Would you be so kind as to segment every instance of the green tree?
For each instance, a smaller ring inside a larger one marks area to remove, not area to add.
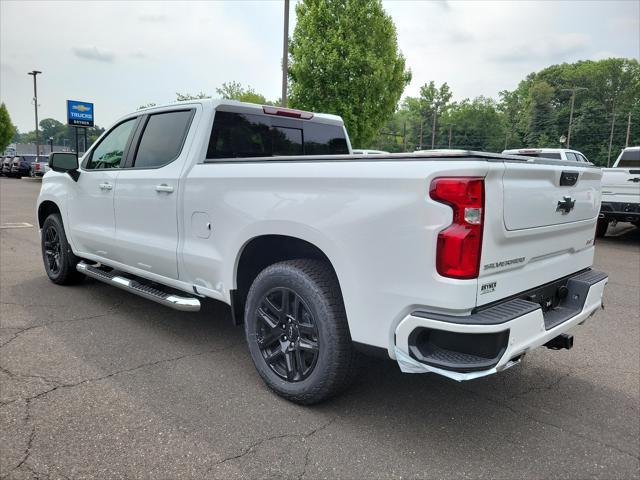
[[[227,99],[236,100],[249,103],[253,103],[267,105],[273,105],[274,103],[267,100],[264,95],[257,92],[250,86],[244,87],[241,83],[234,81],[223,83],[221,87],[216,88],[216,92],[219,97],[223,99]],[[195,95],[187,93],[176,93],[176,101],[185,101],[211,98],[211,95],[201,92]],[[155,106],[155,104],[149,104],[149,106]],[[140,108],[147,108],[145,106]]]
[[[424,148],[428,145],[435,149],[438,123],[439,118],[447,109],[452,96],[450,88],[446,82],[438,88],[433,81],[426,83],[420,88],[420,97],[407,97],[405,100],[405,106],[409,111],[414,123],[413,134],[418,148]]]
[[[0,153],[3,152],[10,143],[16,132],[16,129],[12,122],[9,114],[5,104],[3,102],[0,106]]]
[[[448,136],[451,131],[451,148],[458,148],[481,151],[501,151],[504,145],[505,135],[504,115],[498,109],[496,102],[492,99],[484,97],[478,97],[473,100],[466,99],[460,102],[453,103],[443,116],[439,137],[439,142],[436,147],[448,147]]]
[[[290,44],[291,60],[289,66],[290,94],[291,106],[307,110],[329,112],[343,117],[354,146],[366,147],[380,129],[392,116],[404,89],[411,79],[411,72],[405,69],[405,60],[398,48],[396,30],[391,17],[384,11],[380,0],[304,0],[296,5],[297,22]]]
[[[184,94],[176,92],[176,101],[185,101],[203,99],[207,99],[212,97],[202,92],[201,92],[195,95],[194,95],[187,93]]]
[[[262,94],[256,92],[251,86],[243,87],[241,83],[233,81],[230,82],[221,84],[223,85],[215,90],[221,98],[236,100],[243,102],[265,105],[270,105],[274,103],[268,101]]]
[[[66,125],[52,118],[47,118],[39,121],[42,142],[48,144],[52,138],[55,145],[59,145],[63,143],[63,139],[67,137],[68,130]]]
[[[529,95],[526,102],[526,109],[527,127],[524,139],[527,147],[551,147],[558,146],[558,141],[553,139],[560,136],[557,127],[553,103],[555,92],[554,88],[543,79],[532,84],[529,90]]]

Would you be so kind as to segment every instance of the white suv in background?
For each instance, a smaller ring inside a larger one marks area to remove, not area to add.
[[[515,149],[503,150],[503,154],[540,158],[544,158],[552,160],[573,162],[592,163],[580,152],[575,150],[558,148],[528,148],[524,149]]]

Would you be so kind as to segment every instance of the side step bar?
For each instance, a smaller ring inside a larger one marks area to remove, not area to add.
[[[197,298],[186,296],[179,296],[162,291],[158,289],[128,278],[118,275],[112,271],[107,272],[97,267],[89,265],[84,262],[79,262],[76,267],[78,271],[89,277],[122,289],[139,296],[180,311],[195,312],[200,310],[200,302]]]

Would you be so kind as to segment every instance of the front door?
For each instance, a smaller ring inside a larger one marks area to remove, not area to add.
[[[132,118],[116,125],[85,158],[78,181],[71,186],[70,194],[67,204],[69,219],[69,229],[73,243],[80,256],[84,253],[98,256],[105,259],[118,260],[115,245],[114,193],[119,172],[129,142],[133,135],[136,119]]]

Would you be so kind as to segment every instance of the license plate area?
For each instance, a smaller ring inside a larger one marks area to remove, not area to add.
[[[590,269],[555,281],[525,292],[516,297],[538,304],[542,309],[545,326],[547,330],[555,327],[577,315],[582,311],[591,286],[607,278],[606,274]]]

